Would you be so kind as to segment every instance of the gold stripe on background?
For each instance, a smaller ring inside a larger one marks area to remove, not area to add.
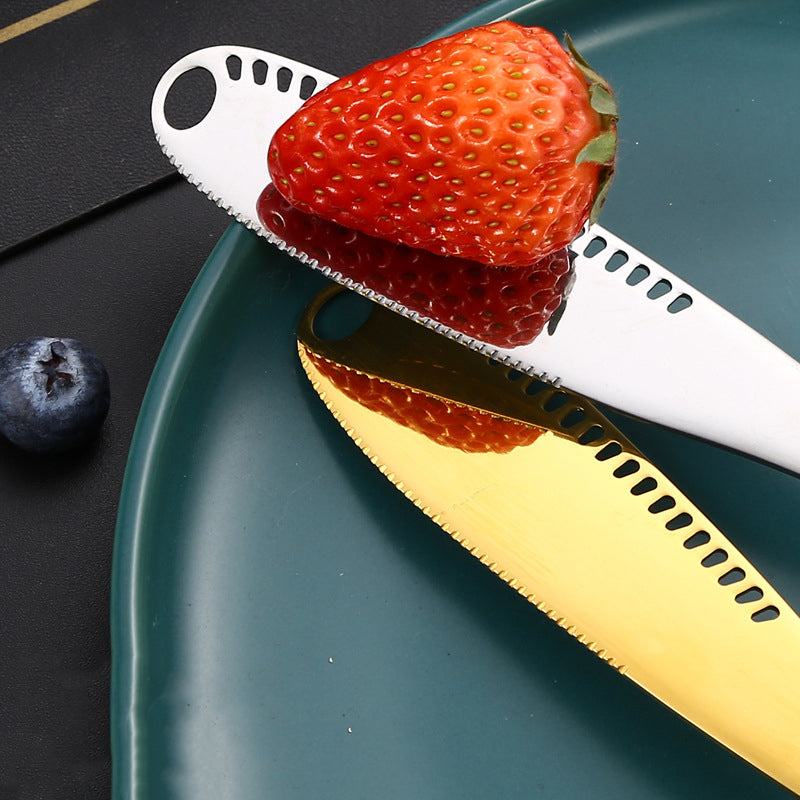
[[[64,0],[64,1],[10,25],[0,29],[0,43],[7,41],[86,7],[100,0]]]

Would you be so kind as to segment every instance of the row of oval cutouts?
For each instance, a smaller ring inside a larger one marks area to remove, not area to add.
[[[563,410],[558,422],[565,431],[585,421],[588,415],[581,407],[570,402],[570,395],[562,390],[550,391],[553,387],[542,381],[531,379],[522,388],[528,396],[540,395],[538,404],[545,412],[554,413]],[[578,442],[585,445],[592,444],[606,438],[607,434],[602,425],[594,422],[576,438]],[[646,509],[652,514],[659,514],[676,507],[677,503],[672,496],[664,494],[655,499]],[[755,603],[764,598],[764,591],[756,586],[751,586],[735,595],[736,602],[743,604]],[[599,449],[595,456],[598,461],[605,461],[620,455],[624,450],[620,443],[612,440]],[[741,567],[734,566],[718,578],[720,586],[729,586],[743,581],[747,575]],[[613,470],[614,477],[623,478],[633,475],[642,467],[636,458],[629,458]],[[689,527],[694,519],[686,512],[681,512],[666,521],[665,528],[671,532]],[[728,553],[719,547],[701,559],[700,564],[706,568],[716,567],[728,560]],[[632,486],[630,492],[635,496],[641,496],[655,490],[659,483],[651,476],[646,476]],[[709,543],[712,537],[704,530],[694,532],[683,541],[684,547],[691,550]],[[781,612],[773,605],[767,605],[752,612],[751,619],[756,622],[764,622],[776,619]],[[525,376],[512,368],[507,375],[514,382]]]
[[[763,599],[764,591],[757,586],[751,586],[735,595],[736,602],[743,604],[755,603]],[[648,506],[648,511],[653,514],[659,514],[676,507],[676,500],[669,495],[661,495]],[[729,586],[743,581],[747,575],[741,567],[734,566],[718,578],[718,583],[723,586]],[[701,559],[700,564],[706,568],[716,567],[728,561],[728,553],[719,547]],[[691,550],[707,544],[712,540],[708,532],[700,530],[694,532],[683,541],[684,547]],[[665,528],[670,531],[674,531],[686,528],[692,524],[693,520],[692,516],[685,512],[680,512],[665,523]],[[633,458],[629,458],[614,470],[613,475],[618,478],[630,477],[640,469],[640,462]],[[653,477],[647,476],[632,486],[630,490],[633,495],[638,496],[654,491],[659,484]],[[768,605],[753,612],[750,617],[756,622],[763,622],[776,619],[780,613],[778,608],[773,605]],[[611,442],[598,451],[595,456],[597,460],[604,461],[619,455],[623,448],[616,442]]]
[[[258,85],[262,85],[266,83],[269,67],[268,63],[262,59],[255,59],[251,66],[253,82]],[[295,74],[287,67],[283,66],[276,71],[275,80],[278,91],[283,92],[288,92]],[[239,81],[242,77],[242,59],[236,55],[230,55],[226,61],[226,66],[230,80]],[[316,90],[317,82],[312,76],[304,76],[301,80],[298,93],[302,100],[308,99]]]
[[[629,256],[621,249],[617,249],[606,259],[605,268],[607,272],[615,272],[619,270],[630,261]],[[673,291],[672,283],[664,278],[659,278],[648,290],[646,295],[649,299],[656,300],[661,298]],[[638,264],[627,274],[626,283],[631,286],[636,286],[648,279],[651,275],[651,269],[644,265]],[[585,247],[582,254],[587,258],[594,258],[608,248],[608,242],[600,236],[594,236]],[[672,299],[666,307],[667,311],[674,314],[684,310],[692,305],[692,297],[682,292]]]

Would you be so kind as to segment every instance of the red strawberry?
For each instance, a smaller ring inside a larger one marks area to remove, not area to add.
[[[462,32],[375,63],[331,85],[313,97],[277,131],[268,148],[268,166],[276,186],[294,206],[347,226],[396,242],[499,266],[525,266],[569,244],[602,202],[611,175],[616,143],[616,109],[610,87],[575,54],[569,55],[549,32],[504,21]]]
[[[517,447],[533,444],[542,433],[541,429],[507,418],[494,415],[450,400],[437,397],[354,370],[306,350],[307,354],[316,368],[347,396],[360,404],[426,436],[437,443],[471,453],[486,452],[507,453]]]
[[[529,343],[540,333],[564,300],[572,281],[571,257],[566,249],[558,250],[532,265],[516,268],[486,266],[461,258],[439,256],[423,250],[392,244],[300,211],[292,207],[271,184],[262,194],[258,203],[259,217],[266,228],[289,245],[316,259],[319,264],[423,316],[496,347],[511,348]]]

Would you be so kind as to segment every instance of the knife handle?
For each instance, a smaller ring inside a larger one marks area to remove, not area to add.
[[[267,147],[275,130],[312,95],[336,79],[329,73],[279,55],[248,47],[223,45],[205,48],[184,56],[166,71],[155,88],[151,105],[151,121],[159,144],[173,163],[179,161],[174,154],[180,153],[180,170],[185,177],[241,223],[257,230],[256,200],[270,179],[267,164]],[[198,68],[210,73],[215,85],[214,101],[205,116],[193,125],[184,128],[173,125],[167,112],[168,98],[182,76]]]
[[[392,483],[476,558],[608,664],[788,788],[800,790],[800,741],[797,735],[800,694],[796,678],[800,652],[800,618],[758,570],[680,490],[578,395],[537,381],[456,344],[444,351],[445,337],[381,308],[375,308],[366,322],[352,334],[326,341],[316,329],[317,315],[341,289],[333,287],[316,299],[302,319],[298,334],[299,356],[312,385],[344,430]],[[391,410],[438,399],[471,407],[479,412],[516,414],[510,419],[547,429],[543,434],[513,448],[465,448],[409,423]],[[410,390],[406,402],[393,402],[390,409],[368,398],[391,396],[404,386]],[[573,414],[588,411],[590,424],[602,425],[602,438],[585,438],[587,420]],[[392,385],[364,392],[362,377]],[[497,400],[499,392],[511,398],[506,405]],[[346,373],[361,372],[358,381]]]

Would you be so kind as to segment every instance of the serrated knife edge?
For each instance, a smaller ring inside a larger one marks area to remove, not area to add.
[[[329,279],[398,314],[511,368],[558,386],[561,382],[560,376],[540,369],[496,347],[468,336],[430,317],[425,316],[357,281],[345,276],[330,265],[323,265],[318,260],[269,231],[252,215],[238,211],[218,193],[195,176],[170,149],[157,132],[155,138],[163,153],[173,167],[191,184],[209,200],[238,222],[264,239],[281,251]]]
[[[355,430],[329,399],[319,380],[311,378],[315,370],[304,345],[298,344],[298,354],[312,386],[332,416],[375,467],[410,501],[455,541],[531,604],[605,662],[624,676],[628,668],[596,641],[591,640],[545,599],[530,590],[501,565],[494,561],[461,532],[442,519],[442,515],[427,504],[400,480]]]
[[[605,444],[560,443],[555,425],[533,443],[534,460],[506,461],[486,474],[478,459],[465,468],[451,448],[431,448],[422,435],[407,431],[398,434],[398,427],[341,395],[326,378],[321,383],[313,371],[308,375],[341,426],[380,470],[410,499],[453,538],[576,639],[692,723],[794,791],[800,790],[800,689],[796,678],[800,654],[800,619],[758,571],[686,497],[640,454],[634,457],[622,447],[614,457],[597,459]],[[731,568],[741,568],[747,579],[739,586],[722,585],[721,577]],[[736,600],[737,593],[750,585],[758,587],[759,599],[755,607]],[[751,620],[751,614],[768,603],[779,613],[764,623]],[[656,486],[641,495],[630,490],[643,478],[655,478]],[[649,503],[666,496],[676,500],[669,508],[649,512]],[[582,514],[569,510],[568,498],[592,511],[581,524]],[[542,525],[553,532],[564,526],[559,539],[535,537]],[[478,482],[461,483],[458,472],[479,470]],[[710,565],[706,559],[720,549],[725,551],[726,564]],[[557,476],[569,475],[577,490],[566,492]],[[690,513],[691,522],[672,528],[666,523]],[[703,532],[705,541],[695,549],[683,544]],[[620,472],[631,459],[638,461],[636,475]],[[493,520],[488,540],[480,520]],[[364,339],[374,340],[378,331],[373,325]],[[530,499],[524,486],[540,488]],[[528,466],[540,464],[525,482]],[[550,511],[542,515],[537,496]],[[457,486],[442,493],[447,482]],[[472,520],[463,527],[465,512]]]

